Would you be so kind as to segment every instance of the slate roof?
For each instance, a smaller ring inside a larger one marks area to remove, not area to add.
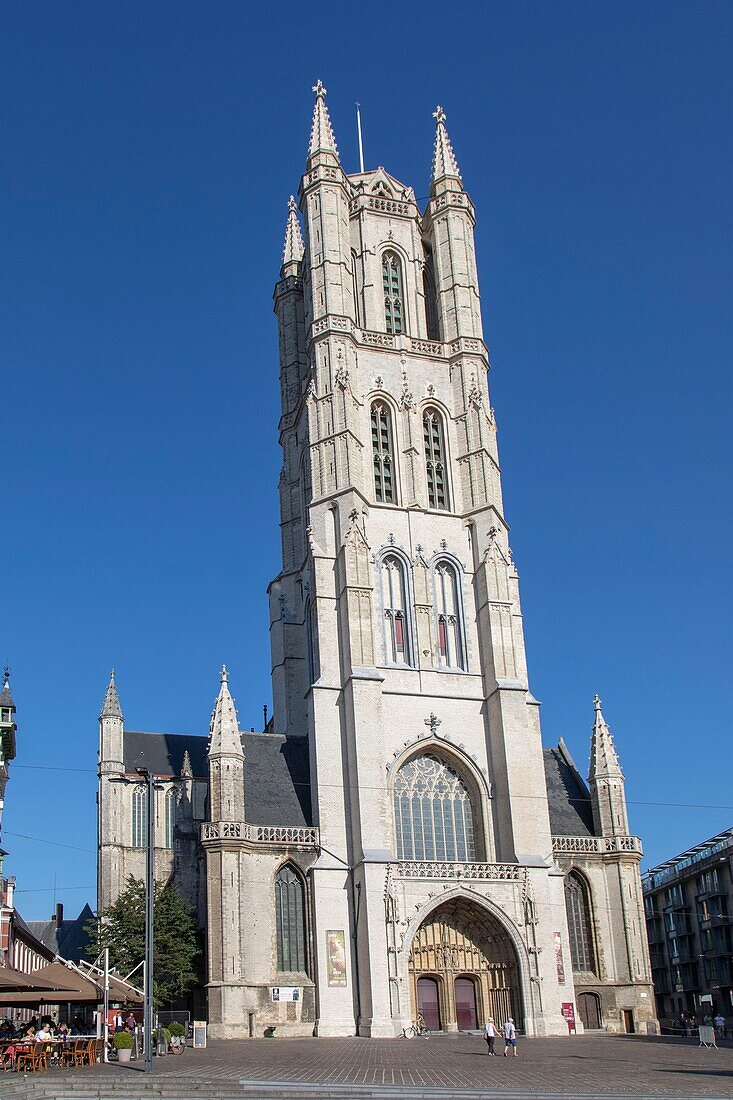
[[[261,825],[307,826],[312,825],[311,808],[308,741],[306,737],[286,737],[282,735],[250,732],[240,735],[245,759],[245,818],[249,823]],[[130,773],[143,765],[160,776],[180,776],[184,753],[188,751],[194,778],[208,779],[207,750],[208,739],[204,736],[136,732],[125,730],[123,760],[126,773]]]
[[[590,793],[562,740],[556,748],[543,750],[551,829],[553,835],[566,836],[594,836],[594,831]]]
[[[87,923],[93,919],[94,913],[87,903],[77,918],[73,920],[63,920],[60,928],[57,927],[55,920],[45,921],[30,921],[26,922],[32,933],[49,949],[63,958],[74,962],[78,962],[85,957],[85,952],[90,940],[84,929]]]

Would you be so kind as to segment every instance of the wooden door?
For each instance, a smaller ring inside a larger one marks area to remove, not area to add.
[[[474,982],[470,978],[460,977],[455,979],[454,987],[457,1025],[459,1031],[476,1030],[477,1026],[476,991]]]
[[[418,1011],[423,1018],[427,1028],[432,1031],[441,1031],[441,1023],[438,982],[435,978],[420,977],[417,982],[417,995]]]
[[[635,1028],[633,1010],[629,1009],[624,1009],[623,1012],[624,1032],[631,1034],[635,1033]]]
[[[585,1029],[596,1030],[601,1027],[600,1008],[600,1004],[599,997],[592,993],[584,992],[579,994],[578,999],[578,1011],[580,1019]]]

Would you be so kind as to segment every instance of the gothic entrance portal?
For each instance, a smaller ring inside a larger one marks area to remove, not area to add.
[[[420,1012],[430,1030],[472,1030],[481,1027],[490,1014],[498,1027],[511,1016],[519,1028],[524,1024],[516,953],[508,934],[497,919],[469,898],[455,898],[438,906],[424,921],[414,938],[409,959],[409,971],[413,1016]]]

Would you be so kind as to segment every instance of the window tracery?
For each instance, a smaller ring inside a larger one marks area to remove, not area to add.
[[[164,846],[167,848],[172,848],[174,843],[177,808],[177,802],[178,792],[173,786],[165,792],[165,812],[164,816],[165,832],[165,841]]]
[[[275,896],[277,943],[277,965],[280,972],[307,971],[305,920],[305,892],[302,880],[290,865],[286,864],[278,871],[275,881]]]
[[[448,509],[449,504],[446,481],[445,446],[442,415],[435,408],[427,407],[423,414],[423,429],[428,497],[429,508]]]
[[[435,627],[437,646],[438,665],[447,668],[466,669],[466,658],[462,624],[463,618],[462,614],[460,578],[456,567],[449,560],[441,559],[434,566],[435,594]]]
[[[405,565],[401,558],[395,554],[388,554],[382,560],[381,566],[382,586],[382,599],[384,611],[384,625],[385,659],[390,663],[412,665],[411,637]]]
[[[399,769],[394,786],[394,809],[397,855],[398,859],[424,861],[474,861],[476,857],[473,808],[469,788],[455,769],[435,755],[429,753],[412,758]]]
[[[375,498],[378,503],[395,503],[393,437],[390,410],[384,402],[376,401],[371,406],[371,429],[373,456]]]
[[[148,819],[147,808],[147,792],[144,786],[134,786],[132,794],[132,846],[141,848],[147,846]]]
[[[595,972],[595,960],[593,946],[590,906],[586,885],[579,876],[571,872],[565,877],[565,898],[572,967],[574,971]]]
[[[402,267],[400,259],[394,251],[386,251],[382,257],[382,272],[386,330],[388,334],[401,334],[404,330],[404,305]]]

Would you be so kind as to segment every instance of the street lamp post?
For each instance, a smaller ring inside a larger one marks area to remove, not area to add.
[[[144,767],[136,770],[146,784],[147,828],[146,848],[145,907],[145,951],[144,984],[144,1025],[143,1030],[144,1052],[144,1072],[152,1072],[152,1040],[154,999],[153,980],[154,919],[155,901],[154,847],[155,835],[155,776]]]

